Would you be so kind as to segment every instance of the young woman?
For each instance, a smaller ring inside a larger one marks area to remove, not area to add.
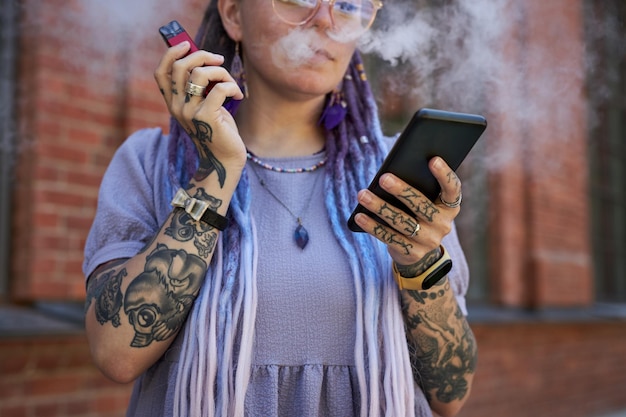
[[[86,245],[84,271],[87,277],[86,328],[95,364],[114,381],[135,383],[128,416],[408,416],[455,415],[469,395],[476,363],[475,341],[465,318],[464,296],[468,280],[467,266],[452,222],[460,211],[461,182],[440,157],[429,164],[443,191],[435,202],[392,175],[382,176],[381,186],[413,208],[405,213],[364,190],[386,154],[391,139],[383,138],[375,105],[356,46],[359,37],[369,28],[382,4],[375,0],[210,0],[196,40],[202,50],[189,54],[189,42],[167,49],[154,74],[173,119],[169,136],[154,128],[137,131],[120,147],[103,179],[97,213]],[[366,233],[351,232],[345,224],[357,202],[380,216],[385,224],[361,214],[355,220]],[[435,286],[422,290],[423,279],[435,279]]]

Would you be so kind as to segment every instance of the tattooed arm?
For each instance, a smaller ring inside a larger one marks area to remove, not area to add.
[[[457,302],[447,276],[428,290],[420,291],[408,290],[402,291],[402,303],[411,363],[415,380],[421,387],[432,409],[442,416],[451,416],[456,414],[469,396],[477,361],[477,350],[474,336]],[[436,249],[425,256],[422,260],[410,266],[397,266],[398,272],[403,276],[409,278],[419,275],[440,257],[440,250]]]
[[[88,278],[85,313],[87,335],[94,361],[104,374],[118,382],[131,382],[161,357],[182,327],[202,284],[218,238],[218,230],[202,222],[195,221],[182,208],[175,208],[152,240],[140,253],[129,259],[114,260],[98,267]],[[213,184],[219,182],[214,174],[200,183],[192,180],[189,194],[210,201],[213,210],[225,215],[234,187],[222,188]],[[215,190],[211,195],[207,194],[208,189]]]
[[[214,252],[218,236],[218,230],[204,222],[196,221],[181,208],[175,208],[150,242],[140,253],[129,259],[114,260],[98,267],[88,278],[85,310],[87,335],[94,361],[104,374],[117,382],[131,382],[161,357],[182,327],[203,283],[206,271]],[[219,164],[219,169],[211,169],[211,161],[203,159],[196,175],[190,182],[187,192],[190,196],[209,202],[209,208],[224,216],[241,175],[242,163],[218,159],[212,154],[212,163]],[[196,120],[197,130],[189,132],[193,140],[203,144],[213,139],[208,136],[211,129],[206,123]]]
[[[104,374],[119,382],[132,381],[158,360],[168,348],[181,328],[200,290],[218,238],[218,231],[210,225],[193,220],[183,209],[174,209],[146,248],[132,258],[115,260],[98,267],[88,278],[86,308],[86,330],[94,361]],[[204,51],[199,51],[182,60],[190,46],[182,44],[167,50],[155,71],[155,78],[170,112],[191,137],[198,152],[199,166],[187,190],[189,195],[209,202],[210,208],[225,216],[246,160],[246,151],[233,118],[222,105],[227,96],[242,100],[243,95],[236,83],[221,65],[224,57]],[[206,98],[181,94],[182,88],[189,79],[191,74],[197,82],[217,83]]]
[[[469,396],[476,364],[476,346],[474,337],[458,304],[447,277],[428,290],[420,291],[405,290],[401,292],[404,317],[411,360],[415,378],[426,396],[432,409],[443,416],[455,415]],[[381,176],[380,184],[383,189],[403,202],[411,211],[405,212],[377,197],[366,189],[359,192],[359,202],[384,221],[379,222],[363,214],[355,216],[356,223],[370,234],[386,244],[400,274],[407,278],[416,277],[425,271],[441,257],[440,245],[444,237],[450,233],[459,208],[447,206],[440,201],[431,201],[416,189],[393,175],[387,174]],[[430,162],[430,170],[438,180],[442,190],[442,197],[454,202],[461,192],[460,180],[441,158],[433,158]]]

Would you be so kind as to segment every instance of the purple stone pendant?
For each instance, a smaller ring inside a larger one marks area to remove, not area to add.
[[[294,233],[294,239],[296,243],[300,249],[304,249],[308,243],[309,242],[309,238],[307,230],[304,227],[301,222],[301,218],[298,218],[298,225]]]

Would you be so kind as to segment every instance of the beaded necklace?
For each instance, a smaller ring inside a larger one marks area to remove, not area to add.
[[[276,172],[285,173],[299,173],[312,172],[322,167],[326,164],[327,160],[326,156],[320,161],[314,165],[309,167],[299,168],[288,168],[276,167],[266,163],[261,160],[254,155],[247,151],[247,159],[258,165],[263,168],[269,170]]]

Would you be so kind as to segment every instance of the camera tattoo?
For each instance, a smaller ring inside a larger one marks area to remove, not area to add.
[[[207,268],[206,262],[198,256],[182,250],[170,249],[165,245],[157,243],[157,247],[147,257],[143,272],[132,281],[124,293],[121,289],[121,281],[127,274],[126,268],[117,269],[125,260],[109,265],[108,269],[90,278],[87,289],[86,311],[95,299],[95,312],[98,322],[103,325],[110,321],[115,328],[120,326],[120,310],[123,309],[135,331],[134,337],[130,345],[134,347],[146,347],[154,341],[165,340],[177,333],[181,328],[202,284]]]
[[[193,239],[194,246],[196,247],[200,256],[206,258],[213,252],[217,241],[218,233],[214,227],[200,221],[196,221],[187,213],[181,208],[176,208],[170,224],[165,230],[165,234],[180,242],[185,242]],[[222,202],[221,200],[207,194],[203,188],[197,188],[194,198],[203,200],[209,202],[209,209],[214,210],[221,206]]]
[[[147,258],[143,272],[131,282],[126,291],[124,302],[124,312],[128,315],[129,323],[135,328],[135,335],[131,343],[132,347],[146,347],[155,340],[160,341],[167,339],[179,331],[198,293],[207,269],[207,263],[201,258],[183,250],[169,249],[166,245],[158,244],[156,248]]]
[[[226,172],[224,167],[220,161],[213,154],[208,147],[208,143],[212,142],[213,136],[213,131],[210,125],[202,121],[195,119],[192,120],[195,130],[190,133],[190,136],[197,148],[199,155],[199,166],[197,171],[194,176],[194,179],[198,180],[202,180],[209,176],[214,170],[217,174],[220,185],[223,188],[226,176]]]

